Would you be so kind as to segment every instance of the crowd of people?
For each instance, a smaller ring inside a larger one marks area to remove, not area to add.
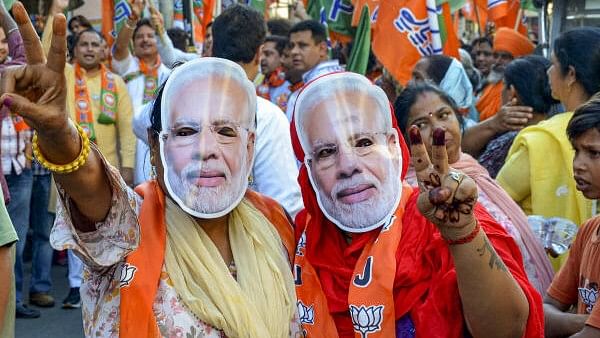
[[[81,309],[85,337],[579,337],[600,337],[600,306],[596,307],[600,282],[600,220],[597,208],[600,185],[600,28],[582,27],[563,32],[552,43],[550,59],[541,56],[541,49],[518,31],[504,27],[461,46],[459,59],[443,55],[424,56],[413,66],[411,82],[401,85],[371,56],[366,75],[344,71],[351,44],[331,43],[326,26],[307,17],[301,6],[293,19],[268,19],[247,5],[231,4],[208,25],[202,51],[189,52],[185,30],[165,28],[162,13],[142,0],[131,1],[131,12],[112,45],[84,16],[64,17],[65,1],[56,0],[46,9],[47,19],[43,32],[37,32],[22,4],[16,2],[9,11],[0,1],[1,150],[3,206],[0,210],[0,337],[13,337],[15,318],[39,318],[39,307],[53,307],[51,272],[55,250],[67,253],[69,288],[62,308]],[[529,224],[530,215],[565,219],[580,226],[568,253],[559,252]],[[28,237],[31,244],[31,277],[24,274],[24,255]]]

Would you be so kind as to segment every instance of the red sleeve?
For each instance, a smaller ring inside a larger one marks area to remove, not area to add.
[[[525,332],[523,337],[543,337],[544,333],[544,319],[542,299],[540,295],[530,283],[525,272],[521,252],[511,236],[492,218],[482,206],[478,204],[475,209],[475,215],[497,253],[500,256],[512,275],[523,291],[527,299],[529,306],[529,315]]]

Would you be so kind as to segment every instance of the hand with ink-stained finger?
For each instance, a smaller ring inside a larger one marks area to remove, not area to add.
[[[476,184],[471,178],[459,171],[449,167],[447,150],[445,144],[445,130],[440,128],[434,130],[431,155],[430,157],[424,144],[419,130],[415,125],[409,129],[409,136],[411,143],[411,161],[414,167],[419,184],[420,192],[418,200],[418,208],[423,215],[438,227],[442,234],[447,234],[451,237],[460,237],[463,228],[468,233],[475,221],[473,210],[478,198]]]

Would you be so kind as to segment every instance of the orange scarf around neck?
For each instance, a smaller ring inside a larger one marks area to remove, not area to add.
[[[153,309],[163,264],[166,246],[165,201],[165,195],[155,180],[140,184],[135,190],[143,199],[139,217],[141,237],[138,248],[128,256],[121,272],[120,299],[120,315],[119,338],[128,338],[147,337],[151,338],[160,337],[160,334]],[[270,222],[277,230],[288,253],[288,259],[292,262],[294,250],[294,239],[293,230],[284,210],[273,200],[248,189],[245,196]]]

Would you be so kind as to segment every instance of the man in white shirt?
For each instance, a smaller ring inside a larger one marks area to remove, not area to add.
[[[290,45],[290,51],[293,68],[298,71],[302,72],[303,83],[305,84],[318,77],[325,74],[344,70],[339,64],[338,60],[329,60],[327,41],[327,34],[326,27],[322,24],[315,20],[305,20],[296,24],[291,28],[289,37]],[[299,91],[298,90],[289,95],[286,113],[288,120],[291,121],[297,95]]]
[[[132,13],[118,34],[115,46],[112,63],[113,70],[126,81],[128,90],[131,97],[134,109],[134,118],[140,115],[145,104],[153,100],[159,87],[166,79],[170,73],[170,69],[163,65],[157,49],[156,31],[148,19],[139,20],[145,2],[141,0],[136,0],[131,3]],[[148,146],[138,139],[136,146],[136,155],[134,179],[134,183],[138,184],[146,180],[150,175],[150,166],[144,166],[145,158],[149,156]],[[128,46],[133,39],[134,55],[131,55]]]

